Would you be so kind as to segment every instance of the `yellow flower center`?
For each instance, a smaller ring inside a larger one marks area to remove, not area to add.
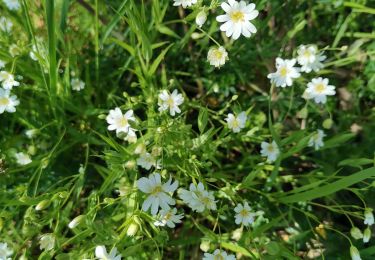
[[[215,50],[214,49],[213,56],[218,60],[222,59],[223,55],[223,53],[219,50]]]
[[[247,217],[249,213],[247,210],[243,209],[244,210],[241,210],[239,214],[243,217]]]
[[[325,85],[321,83],[317,84],[315,87],[315,91],[319,93],[322,93],[325,89]]]
[[[172,215],[169,211],[164,217],[165,220],[169,220],[171,217]]]
[[[231,20],[235,23],[242,22],[244,21],[244,13],[240,11],[235,11],[231,13],[230,16]]]
[[[303,55],[307,58],[309,58],[311,55],[310,51],[308,50],[306,50]]]
[[[0,104],[1,106],[5,106],[9,104],[10,102],[8,98],[4,97],[2,98],[0,98]]]
[[[214,256],[214,260],[225,260],[223,256],[220,254],[222,253],[219,254]]]
[[[169,97],[167,101],[168,106],[173,107],[174,105],[174,101],[172,97]]]
[[[234,119],[232,122],[232,127],[234,128],[238,128],[239,127],[239,123],[237,119]]]
[[[156,186],[152,191],[151,194],[154,195],[155,195],[161,192],[162,191],[162,187],[159,185],[160,186]]]
[[[125,118],[123,117],[118,120],[118,125],[122,127],[126,127],[128,124],[128,120]]]
[[[203,204],[207,205],[205,206],[210,205],[210,201],[211,202],[209,198],[207,197],[203,197],[202,200]]]
[[[286,77],[288,73],[288,69],[286,67],[282,67],[280,70],[280,74],[282,77]]]
[[[273,146],[274,145],[269,145],[267,149],[270,153],[274,152],[275,150]]]

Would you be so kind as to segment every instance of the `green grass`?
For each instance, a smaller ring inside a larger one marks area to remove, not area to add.
[[[0,1],[0,16],[12,20],[13,26],[10,33],[0,31],[0,60],[7,62],[4,69],[13,73],[21,85],[10,90],[20,101],[15,113],[3,112],[0,116],[0,241],[14,250],[11,259],[94,259],[96,246],[105,245],[108,251],[115,246],[124,259],[201,259],[204,253],[220,248],[240,259],[305,259],[307,255],[316,254],[315,259],[350,259],[349,246],[357,247],[363,259],[374,259],[375,245],[372,238],[368,243],[353,238],[349,233],[353,226],[365,231],[364,208],[374,208],[375,146],[375,82],[374,1],[345,1],[255,0],[260,15],[253,21],[258,32],[248,39],[242,36],[235,42],[220,32],[216,16],[223,14],[219,0],[201,0],[190,8],[175,7],[171,0],[55,1],[22,1],[19,11],[11,11]],[[174,228],[156,226],[150,211],[141,211],[146,195],[138,189],[137,180],[155,172],[161,173],[163,183],[171,177],[179,182],[179,188],[188,190],[190,183],[202,183],[215,197],[218,209],[195,212],[174,192],[178,214],[184,214],[183,221]],[[317,72],[305,73],[293,83],[292,87],[280,88],[270,83],[267,75],[275,70],[275,57],[290,59],[297,56],[297,48],[302,44],[315,44],[327,57],[324,68]],[[124,112],[133,109],[137,121],[129,123],[138,131],[136,144],[126,141],[107,129],[106,116],[116,106]],[[318,105],[301,97],[309,82],[316,77],[329,78],[329,82],[336,87],[336,95],[329,96],[326,104]],[[180,113],[173,117],[168,112],[158,112],[158,96],[162,90],[181,92],[184,99]],[[248,228],[235,224],[235,206],[246,200],[254,211],[263,211]],[[148,152],[156,154],[162,169],[145,169],[137,165],[136,146],[145,143]],[[230,56],[222,68],[213,68],[207,60],[208,50],[218,45],[224,46]],[[248,117],[245,127],[238,133],[232,133],[225,120],[229,112],[237,114],[245,110]],[[260,152],[262,142],[276,141],[281,153],[274,163],[267,162]],[[326,135],[322,149],[315,150],[307,145],[318,129],[323,129]],[[57,240],[52,250],[40,250],[40,236],[51,233]],[[206,23],[199,29],[194,19],[204,5],[208,15]],[[19,151],[30,155],[33,162],[20,166],[14,156]],[[76,77],[86,84],[82,91],[73,91],[71,83]],[[67,226],[76,216],[83,216],[78,226],[72,229]],[[18,55],[12,56],[9,50],[13,43],[21,49]],[[37,134],[31,138],[26,137],[26,131],[34,129]],[[30,51],[35,51],[36,60],[31,59]]]

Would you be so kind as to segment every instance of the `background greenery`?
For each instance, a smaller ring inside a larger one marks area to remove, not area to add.
[[[375,1],[342,1],[263,0],[255,2],[261,14],[255,21],[258,32],[249,39],[241,38],[233,43],[219,32],[215,17],[222,12],[218,6],[221,1],[201,1],[192,9],[175,8],[168,0],[54,1],[23,1],[20,12],[9,11],[1,2],[0,13],[14,22],[13,33],[0,35],[0,59],[7,61],[17,75],[22,76],[21,86],[14,90],[21,102],[14,114],[1,114],[0,147],[0,242],[7,242],[15,251],[14,260],[23,255],[31,259],[72,259],[93,258],[95,245],[116,246],[126,259],[199,259],[202,254],[201,246],[209,244],[211,252],[220,246],[244,259],[301,259],[313,254],[313,249],[325,248],[324,254],[316,259],[349,259],[349,242],[343,235],[348,235],[353,224],[363,229],[363,210],[365,206],[375,208],[373,181],[375,174],[374,166],[375,32]],[[137,144],[128,144],[107,131],[106,114],[116,106],[136,111],[142,136],[137,143],[148,141],[150,151],[153,146],[163,147],[163,173],[180,181],[180,187],[187,188],[192,178],[204,182],[219,200],[217,213],[197,214],[178,201],[178,207],[185,211],[183,223],[174,229],[156,228],[151,217],[140,210],[141,199],[135,187],[135,181],[149,172],[131,165],[138,157],[133,153]],[[317,74],[329,78],[339,91],[322,107],[306,102],[300,97],[311,76],[298,79],[291,88],[271,90],[267,74],[273,71],[275,57],[291,58],[300,44],[317,44],[328,57],[325,68]],[[234,239],[233,232],[239,227],[234,224],[233,206],[245,199],[256,209],[265,211],[264,217],[252,229],[244,229],[240,238]],[[185,96],[182,115],[175,118],[157,112],[157,95],[161,89],[179,89]],[[275,167],[266,163],[259,155],[260,143],[273,137],[281,141],[282,158]],[[207,35],[224,45],[229,54],[229,59],[223,68],[213,69],[206,60],[208,49],[215,44]],[[242,110],[249,112],[249,119],[245,131],[235,135],[227,129],[223,121],[227,113]],[[326,130],[325,145],[319,152],[307,147],[309,137],[328,117],[334,121],[332,128]],[[44,233],[54,233],[58,243],[53,251],[41,253],[37,239]],[[13,153],[34,149],[33,162],[25,167],[16,166]],[[365,260],[375,257],[375,244],[352,240]],[[197,29],[194,20],[202,5],[213,7],[202,30]],[[70,84],[72,76],[81,78],[87,85],[82,92],[72,92]],[[85,222],[72,231],[66,226],[75,216],[86,214]],[[29,58],[29,52],[36,41],[40,51],[37,63]],[[16,43],[22,54],[13,58],[9,53],[9,45]],[[48,200],[48,208],[35,212],[35,205],[44,200]],[[36,138],[28,139],[24,132],[30,129],[39,129]],[[138,228],[134,236],[127,235],[129,226]],[[80,164],[84,170],[79,173]]]

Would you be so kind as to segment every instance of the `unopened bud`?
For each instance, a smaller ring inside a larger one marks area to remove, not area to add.
[[[40,202],[36,205],[35,210],[39,211],[44,209],[48,207],[50,205],[50,201],[48,200],[44,200]]]
[[[72,229],[79,225],[84,218],[86,216],[82,215],[80,215],[76,217],[68,224],[68,226],[71,230]]]

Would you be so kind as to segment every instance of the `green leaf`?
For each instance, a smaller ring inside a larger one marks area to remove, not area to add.
[[[174,43],[170,44],[167,48],[162,51],[154,61],[151,66],[149,70],[149,75],[153,75],[156,71],[159,65],[164,58],[164,57],[168,51],[173,45],[173,44]]]
[[[253,256],[248,250],[241,246],[237,244],[226,242],[221,242],[221,246],[226,249],[233,251],[231,252],[239,253],[245,256],[251,257]]]
[[[339,180],[329,184],[300,193],[288,196],[280,197],[282,198],[276,199],[280,202],[285,203],[293,203],[303,201],[307,201],[322,197],[324,197],[346,188],[351,186],[368,178],[375,177],[375,167],[367,169],[348,176],[343,177]]]
[[[200,133],[203,133],[206,127],[208,120],[208,112],[207,108],[203,107],[201,107],[199,111],[198,120],[198,126]]]

